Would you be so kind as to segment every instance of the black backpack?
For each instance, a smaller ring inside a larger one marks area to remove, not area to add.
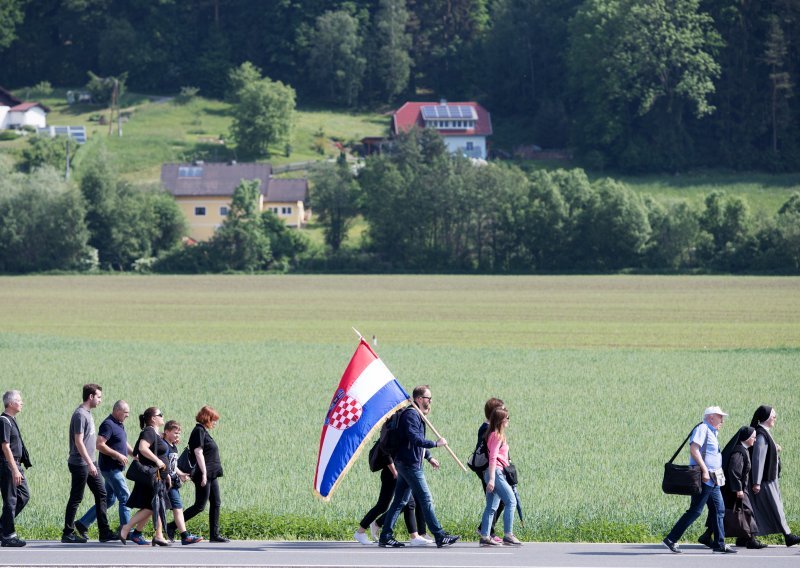
[[[396,455],[399,450],[407,443],[406,438],[406,434],[400,427],[400,419],[403,413],[411,408],[407,407],[398,411],[388,419],[382,428],[380,434],[379,443],[385,452],[391,456]]]

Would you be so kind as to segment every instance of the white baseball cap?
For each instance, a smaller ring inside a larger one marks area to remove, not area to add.
[[[717,414],[723,416],[729,416],[728,414],[722,411],[722,409],[718,406],[710,406],[705,409],[704,413],[704,417],[711,414]]]

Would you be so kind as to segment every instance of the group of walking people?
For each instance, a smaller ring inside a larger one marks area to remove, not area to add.
[[[153,405],[139,415],[140,434],[132,447],[128,440],[124,424],[130,414],[130,406],[123,400],[116,401],[111,412],[96,430],[92,411],[103,402],[103,390],[98,384],[85,384],[83,388],[83,401],[72,414],[69,426],[69,453],[67,464],[71,478],[71,487],[66,509],[61,543],[87,543],[89,527],[97,521],[100,542],[121,541],[123,545],[130,541],[138,545],[167,546],[179,535],[181,544],[190,545],[202,541],[203,537],[190,533],[185,523],[203,511],[210,500],[210,542],[229,542],[218,530],[221,499],[218,480],[223,474],[218,447],[209,432],[218,424],[220,414],[210,406],[203,406],[195,417],[197,423],[191,432],[187,448],[182,456],[178,452],[183,428],[177,420],[165,420],[163,412]],[[4,411],[0,419],[0,443],[3,447],[0,462],[0,485],[2,489],[3,511],[0,526],[3,547],[22,547],[27,543],[16,534],[15,520],[28,502],[30,495],[24,472],[31,465],[15,416],[24,408],[21,392],[14,390],[3,394]],[[184,510],[179,488],[190,479],[195,486],[195,500],[192,506]],[[94,505],[77,521],[76,516],[87,486],[94,497]],[[119,530],[112,530],[107,515],[108,510],[116,501],[119,509]],[[143,529],[152,518],[155,533],[150,541],[144,537]],[[173,512],[173,521],[165,523],[167,509]],[[126,477],[134,481],[133,491],[129,491]],[[154,506],[162,510],[162,515],[155,514]]]
[[[767,547],[756,537],[773,534],[782,534],[787,547],[800,543],[800,536],[792,533],[785,516],[779,481],[781,469],[781,446],[775,441],[772,433],[777,417],[775,409],[765,404],[757,408],[749,425],[741,426],[722,450],[718,441],[719,431],[728,415],[717,405],[705,409],[702,422],[695,427],[690,435],[690,466],[699,467],[702,481],[701,492],[692,496],[689,507],[662,541],[672,553],[681,553],[678,542],[691,524],[701,516],[704,507],[708,507],[707,529],[697,540],[717,553],[730,554],[738,551],[724,542],[726,537],[736,537],[735,546],[756,549]]]
[[[354,534],[355,540],[364,545],[378,543],[379,547],[397,548],[406,546],[394,537],[394,527],[400,512],[404,513],[410,546],[426,546],[434,544],[438,547],[454,544],[461,537],[444,532],[435,514],[432,497],[424,475],[423,461],[427,461],[434,469],[439,469],[439,462],[432,456],[430,449],[447,445],[447,441],[443,438],[433,441],[426,438],[425,418],[431,410],[432,394],[429,385],[420,385],[412,391],[413,404],[401,409],[383,425],[380,436],[370,453],[370,468],[381,473],[381,485],[378,500],[363,518]],[[515,472],[509,458],[509,449],[506,434],[510,416],[503,402],[497,398],[489,398],[484,407],[485,420],[480,426],[474,456],[484,456],[479,464],[469,463],[480,479],[485,497],[485,506],[478,529],[480,546],[512,545],[519,546],[523,543],[513,534],[514,514],[516,507],[516,479],[509,479]],[[505,534],[501,538],[495,534],[495,524],[502,513]],[[430,529],[433,538],[428,537],[426,527]]]

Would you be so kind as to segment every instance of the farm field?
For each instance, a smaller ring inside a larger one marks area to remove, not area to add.
[[[27,404],[19,422],[35,466],[29,472],[32,499],[17,527],[23,537],[55,537],[60,531],[69,485],[66,426],[86,381],[103,385],[105,403],[94,415],[98,425],[118,397],[128,400],[135,415],[153,403],[190,429],[195,411],[209,402],[223,415],[216,436],[223,456],[223,532],[239,538],[348,538],[377,495],[379,476],[369,473],[364,454],[327,504],[312,497],[312,479],[322,421],[334,389],[357,343],[350,326],[379,339],[377,351],[408,391],[419,383],[430,383],[434,398],[431,419],[463,460],[471,452],[486,397],[503,397],[511,409],[510,445],[520,473],[526,526],[516,531],[525,540],[658,540],[686,507],[688,499],[660,493],[662,467],[707,405],[719,404],[731,414],[722,433],[725,442],[762,402],[775,406],[780,414],[774,436],[784,446],[782,487],[790,524],[800,530],[800,408],[797,387],[800,376],[800,278],[602,276],[540,277],[394,276],[104,276],[0,277],[0,373],[3,389],[20,388]],[[444,528],[472,538],[483,505],[478,482],[438,449],[442,470],[427,475]],[[138,430],[134,415],[127,424],[132,439]],[[191,502],[192,487],[184,489],[184,499]]]

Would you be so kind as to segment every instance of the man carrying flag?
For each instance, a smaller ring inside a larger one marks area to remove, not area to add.
[[[393,529],[401,511],[413,493],[417,507],[421,507],[428,527],[435,538],[437,547],[454,544],[460,537],[445,532],[435,515],[432,498],[423,471],[422,462],[425,449],[447,445],[447,441],[441,437],[435,442],[425,439],[425,424],[422,417],[430,412],[432,397],[430,389],[426,384],[415,388],[413,392],[413,398],[416,409],[410,408],[403,412],[400,417],[398,426],[400,443],[398,449],[391,454],[398,474],[392,503],[387,511],[379,541],[380,547],[404,547],[403,543],[398,542],[393,535]]]

